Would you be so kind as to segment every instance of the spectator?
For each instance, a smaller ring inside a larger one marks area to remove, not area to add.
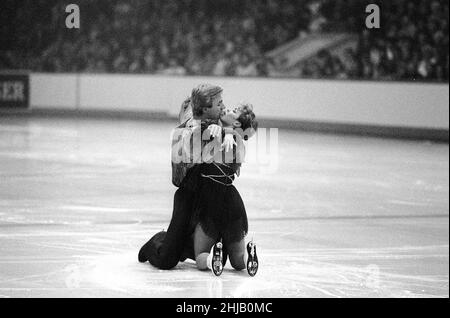
[[[254,1],[250,0],[215,0],[213,7],[208,0],[135,0],[131,1],[115,0],[79,0],[80,11],[88,13],[82,17],[80,30],[69,30],[64,27],[65,4],[57,0],[25,0],[19,3],[12,0],[3,0],[0,11],[0,68],[26,68],[39,71],[62,72],[101,72],[158,73],[175,75],[260,76],[297,76],[319,78],[347,78],[410,80],[431,80],[448,81],[448,0],[420,0],[408,2],[400,0],[382,2],[382,29],[370,31],[360,24],[365,18],[365,6],[374,0],[301,0],[294,2],[287,0]],[[318,33],[327,31],[341,31],[359,34],[358,46],[353,50],[338,54],[326,50],[321,52],[297,66],[288,66],[280,60],[273,61],[264,57],[265,53],[299,36],[306,37],[311,33]]]

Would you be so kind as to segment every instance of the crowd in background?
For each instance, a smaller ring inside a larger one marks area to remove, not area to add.
[[[358,34],[358,43],[356,49],[349,49],[340,57],[325,49],[297,66],[295,76],[307,78],[371,79],[392,80],[429,80],[448,81],[448,0],[396,0],[384,1],[381,5],[381,28],[368,30],[365,26],[365,5],[375,1],[357,0],[181,0],[83,0],[77,1],[81,12],[80,29],[66,29],[65,24],[67,2],[57,0],[2,0],[0,12],[0,69],[30,69],[36,71],[61,72],[96,72],[141,73],[183,75],[250,76],[272,76],[278,72],[276,62],[268,58],[265,53],[289,41],[306,34],[334,31],[347,32]]]
[[[326,51],[322,51],[302,65],[301,75],[307,77],[324,78],[355,78],[389,80],[427,80],[448,81],[449,59],[448,1],[431,0],[427,1],[422,0],[418,1],[398,0],[384,1],[379,5],[381,20],[379,29],[369,29],[363,26],[365,21],[356,18],[359,12],[364,12],[366,4],[374,1],[346,0],[324,0],[322,5],[325,21],[337,21],[324,26],[336,30],[356,32],[359,37],[356,50],[347,50],[340,58]]]

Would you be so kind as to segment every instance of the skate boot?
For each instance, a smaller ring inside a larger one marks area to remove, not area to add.
[[[148,261],[151,259],[152,255],[157,255],[158,248],[159,248],[164,240],[164,238],[166,234],[167,233],[163,230],[154,235],[154,236],[143,245],[139,251],[138,256],[138,261],[143,263]]]
[[[223,246],[221,242],[218,242],[211,248],[209,261],[211,262],[210,264],[210,268],[213,273],[215,276],[219,276],[222,274],[223,268]]]
[[[259,265],[257,256],[256,251],[256,245],[252,242],[254,241],[249,241],[246,248],[247,250],[247,263],[246,265],[248,274],[253,277],[254,276],[255,276],[258,270],[258,265]]]

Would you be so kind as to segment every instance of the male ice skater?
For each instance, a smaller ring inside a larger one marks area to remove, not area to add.
[[[198,186],[199,170],[199,164],[196,164],[196,159],[190,158],[191,159],[179,162],[172,161],[172,183],[179,188],[175,192],[172,218],[167,231],[161,231],[154,236],[143,246],[139,252],[138,259],[141,262],[149,261],[152,265],[161,269],[170,269],[176,266],[178,262],[190,258],[195,260],[193,245],[189,228],[196,188]],[[222,88],[213,85],[205,84],[201,84],[192,90],[191,97],[186,100],[181,107],[179,119],[183,122],[176,128],[179,130],[187,129],[192,134],[182,136],[187,140],[182,141],[189,145],[193,145],[193,138],[195,134],[191,132],[199,129],[203,130],[208,129],[212,137],[215,137],[222,133],[222,128],[217,125],[218,119],[225,108],[222,99]],[[192,107],[188,106],[192,103]]]

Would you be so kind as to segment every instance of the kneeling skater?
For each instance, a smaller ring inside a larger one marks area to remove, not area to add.
[[[225,245],[232,267],[237,270],[247,269],[249,275],[254,276],[258,269],[258,259],[256,253],[256,245],[251,241],[245,244],[245,237],[248,231],[248,222],[244,204],[239,193],[232,183],[239,172],[244,153],[244,145],[242,140],[253,136],[256,131],[258,125],[251,105],[247,104],[236,108],[232,111],[226,111],[220,119],[225,131],[230,128],[229,132],[233,131],[235,135],[229,133],[224,136],[226,140],[230,136],[235,140],[230,141],[225,140],[224,143],[235,147],[226,147],[221,155],[221,160],[215,160],[210,163],[202,163],[200,167],[200,176],[199,187],[194,200],[192,223],[195,227],[194,234],[194,246],[196,265],[201,270],[210,269],[217,277],[223,272],[223,249]]]

